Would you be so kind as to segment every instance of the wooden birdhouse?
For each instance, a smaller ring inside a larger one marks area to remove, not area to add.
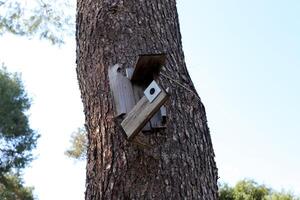
[[[146,132],[150,132],[156,129],[165,127],[166,117],[166,109],[163,105],[167,100],[169,96],[166,90],[161,86],[160,86],[156,80],[159,75],[160,69],[165,63],[165,54],[153,54],[149,55],[141,55],[139,56],[134,68],[126,68],[126,77],[122,72],[121,66],[117,64],[109,68],[109,76],[110,86],[113,94],[115,106],[115,117],[125,117],[121,123],[121,124],[128,138],[131,139],[141,131]]]

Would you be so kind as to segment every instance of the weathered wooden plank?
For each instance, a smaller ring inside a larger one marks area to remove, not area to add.
[[[134,71],[131,78],[131,81],[140,84],[148,84],[153,80],[153,76],[158,74],[160,70],[161,66],[163,66],[165,63],[166,58],[166,54],[148,54],[144,55],[139,55],[138,59],[134,68]]]
[[[161,127],[161,118],[162,120],[160,110],[158,110],[158,113],[157,111],[151,119],[150,122],[151,128],[155,128],[153,129],[160,127]]]
[[[160,108],[161,118],[161,126],[164,127],[166,126],[167,116],[167,111],[165,106],[163,106]]]
[[[135,100],[132,85],[130,80],[121,74],[120,69],[121,69],[119,64],[110,67],[108,72],[109,78],[110,87],[113,94],[114,101],[115,105],[115,115],[118,116],[128,113],[134,106],[135,104]]]
[[[169,96],[168,95],[163,89],[160,94],[159,94],[155,99],[151,104],[148,100],[144,95],[140,100],[134,107],[127,115],[125,119],[122,121],[121,125],[127,135],[128,139],[131,139],[142,130],[144,126],[151,118],[160,108],[167,100]]]
[[[137,85],[133,84],[133,90],[134,94],[135,102],[138,102],[144,95],[143,91],[144,93],[144,91],[142,86]],[[147,122],[143,128],[142,131],[145,132],[150,132],[152,130],[151,127],[150,122]]]
[[[166,108],[165,106],[161,106],[160,110],[152,117],[150,121],[151,127],[152,128],[156,129],[165,128],[166,122]]]

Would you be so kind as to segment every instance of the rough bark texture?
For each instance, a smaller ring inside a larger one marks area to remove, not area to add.
[[[86,181],[86,199],[217,199],[217,170],[204,107],[198,97],[187,71],[185,64],[175,0],[89,0],[78,0],[76,37],[77,41],[77,73],[83,102],[89,141]],[[108,67],[118,63],[122,64],[123,69],[133,66],[139,54],[158,53],[167,52],[167,61],[161,72],[177,81],[173,81],[162,76],[158,77],[160,84],[170,88],[170,98],[166,104],[167,112],[167,129],[142,136],[152,147],[142,147],[126,140],[126,137],[120,126],[121,119],[114,118],[114,107],[108,79]],[[185,89],[183,85],[190,90]]]

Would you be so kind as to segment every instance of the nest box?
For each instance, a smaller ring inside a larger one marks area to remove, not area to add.
[[[166,109],[163,105],[167,100],[169,96],[166,90],[161,86],[160,86],[156,80],[159,75],[160,69],[165,64],[166,54],[152,54],[148,55],[141,55],[139,56],[134,68],[126,68],[124,75],[120,65],[117,64],[109,68],[109,77],[110,85],[114,99],[115,107],[115,117],[123,117],[121,124],[128,138],[131,139],[141,131],[146,132],[152,132],[153,129],[164,128],[166,121]]]

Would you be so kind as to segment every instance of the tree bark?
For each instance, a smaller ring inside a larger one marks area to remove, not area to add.
[[[85,199],[98,199],[218,199],[217,172],[211,140],[206,118],[205,109],[198,96],[186,68],[182,46],[178,17],[175,0],[126,0],[99,0],[95,1],[77,0],[77,26],[76,30],[77,50],[77,72],[84,108],[89,145],[87,156],[86,189]],[[170,87],[170,99],[166,102],[167,114],[167,128],[151,134],[140,134],[151,146],[140,146],[128,141],[120,125],[122,119],[114,117],[114,103],[109,84],[108,73],[109,67],[118,63],[122,65],[122,70],[128,67],[133,67],[138,55],[160,53],[167,53],[166,65],[162,69],[162,73],[168,76],[159,76],[158,81],[165,88]]]

